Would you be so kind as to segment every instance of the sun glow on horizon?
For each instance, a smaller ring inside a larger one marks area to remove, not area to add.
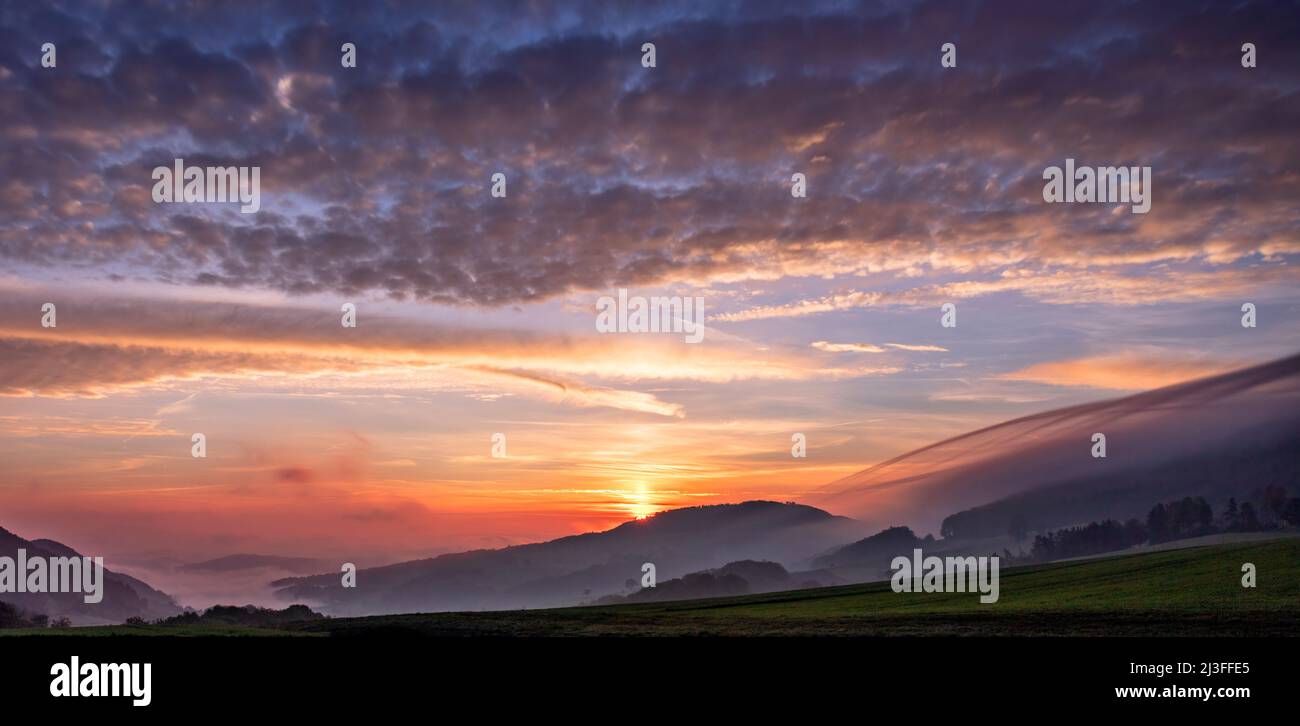
[[[626,497],[627,501],[625,505],[628,512],[637,520],[643,520],[660,510],[653,500],[653,493],[644,481],[637,481],[633,483],[631,491],[627,492]]]

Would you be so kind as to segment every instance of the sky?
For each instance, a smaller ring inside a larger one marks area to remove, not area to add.
[[[123,560],[194,560],[246,551],[377,563],[594,531],[668,508],[754,499],[806,501],[828,483],[910,450],[1006,419],[1206,376],[1297,352],[1300,242],[1300,12],[1284,3],[805,2],[633,3],[57,3],[0,4],[0,527]],[[1126,204],[1046,204],[1043,171],[1070,158],[1085,166],[1151,166],[1151,211],[1135,215]],[[707,329],[698,344],[679,333],[598,333],[597,300],[618,293],[703,298]],[[236,203],[155,203],[153,169],[185,164],[260,168],[260,211],[245,215]],[[1257,327],[1240,325],[1245,302],[1257,306]],[[193,434],[206,436],[206,458],[192,457]],[[356,327],[341,325],[343,304],[356,305]],[[342,66],[343,43],[356,46],[356,67]],[[1245,42],[1256,45],[1256,67],[1242,67]],[[56,326],[42,326],[44,303],[56,304]],[[956,327],[941,325],[944,304],[956,305]],[[956,66],[942,65],[942,44],[955,44]],[[793,435],[806,437],[806,457],[791,456]],[[505,174],[506,196],[492,196],[493,174]],[[45,42],[56,46],[55,66],[41,64]],[[806,178],[806,197],[792,195],[794,173]],[[505,457],[491,456],[496,433],[504,434]],[[643,43],[655,44],[654,67],[644,65]]]

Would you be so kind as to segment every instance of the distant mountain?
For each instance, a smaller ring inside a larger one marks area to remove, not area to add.
[[[625,596],[613,595],[602,598],[595,604],[615,604],[623,602],[659,602],[730,596],[822,587],[844,584],[843,580],[824,570],[792,573],[776,562],[745,560],[729,563],[719,568],[688,574],[682,577],[660,582],[653,588],[642,588]]]
[[[1054,528],[1108,518],[1144,517],[1153,502],[1188,496],[1204,496],[1217,507],[1230,496],[1244,497],[1265,486],[1280,486],[1294,495],[1300,491],[1300,355],[1265,364],[1117,399],[1054,410],[999,424],[919,449],[830,484],[809,500],[882,526],[902,522],[924,531],[937,529],[946,537],[975,538],[1005,535],[1013,518],[1021,514],[1031,529]],[[1092,457],[1092,436],[1098,432],[1106,435],[1106,458]]]
[[[53,618],[67,617],[75,625],[110,624],[120,623],[133,616],[149,619],[169,617],[180,613],[181,609],[170,596],[133,577],[112,571],[105,566],[102,602],[86,604],[83,593],[34,593],[0,592],[0,600],[30,613],[41,613]],[[0,555],[16,559],[18,549],[24,549],[29,560],[33,557],[81,557],[80,553],[58,542],[46,539],[26,540],[0,527]]]
[[[275,569],[290,573],[307,574],[320,571],[329,565],[317,559],[254,554],[234,554],[200,562],[181,565],[177,569],[184,572],[205,573],[223,573],[255,569]]]
[[[667,511],[602,532],[570,536],[542,543],[459,553],[358,571],[356,588],[342,588],[339,573],[279,580],[274,583],[286,600],[314,603],[336,614],[527,608],[573,605],[608,594],[628,591],[630,582],[640,584],[643,563],[653,563],[660,581],[742,560],[769,560],[797,568],[818,552],[854,539],[862,531],[856,522],[812,507],[790,503],[751,501],[746,503],[695,507]]]
[[[894,556],[910,555],[915,548],[922,547],[926,541],[917,537],[909,527],[898,526],[889,528],[871,536],[836,549],[815,559],[813,565],[823,568],[862,566],[878,567],[886,571]]]

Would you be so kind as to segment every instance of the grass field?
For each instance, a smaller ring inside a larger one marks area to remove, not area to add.
[[[289,630],[262,631],[246,628],[197,628],[115,627],[11,632],[18,633],[93,635],[313,635],[378,637],[393,636],[899,636],[1000,635],[1035,636],[1294,636],[1300,633],[1300,538],[1219,545],[1005,569],[1001,571],[1000,601],[981,605],[975,593],[898,594],[882,583],[683,602],[477,613],[444,613],[329,619],[288,626]],[[1257,588],[1243,588],[1241,567],[1247,561],[1257,567]]]

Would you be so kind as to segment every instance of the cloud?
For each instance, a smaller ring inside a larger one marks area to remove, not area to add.
[[[948,352],[948,349],[939,346],[887,343],[882,346],[866,343],[830,343],[826,341],[817,341],[810,344],[814,348],[828,352],[886,353],[890,349],[912,352]]]
[[[154,415],[159,418],[180,413],[187,413],[194,410],[193,403],[200,393],[196,391],[187,395],[183,398],[170,404],[165,405],[156,410]]]
[[[684,408],[680,405],[661,401],[650,393],[589,386],[572,382],[565,382],[523,372],[498,369],[486,366],[472,366],[473,369],[534,384],[557,397],[560,402],[583,407],[604,406],[632,411],[636,411],[680,418],[684,416]]]
[[[709,317],[714,322],[736,322],[799,317],[884,306],[939,308],[945,302],[1008,293],[1014,293],[1044,304],[1137,306],[1163,302],[1195,302],[1209,299],[1234,300],[1280,294],[1300,282],[1300,268],[1288,266],[1265,268],[1234,268],[1215,271],[1166,269],[1130,271],[1090,270],[1086,274],[1074,271],[1021,269],[1003,271],[994,278],[927,285],[895,291],[847,291],[822,297],[771,305],[759,305]]]
[[[948,349],[940,346],[930,345],[902,344],[894,343],[886,343],[886,347],[912,352],[948,352]]]
[[[123,386],[194,378],[202,375],[237,376],[255,373],[292,373],[319,369],[329,364],[298,356],[270,356],[242,353],[176,349],[157,346],[94,344],[6,337],[0,337],[0,395],[102,396]],[[352,365],[341,361],[335,367],[342,370]]]
[[[316,473],[311,469],[304,467],[295,467],[291,466],[278,469],[274,471],[274,478],[279,482],[295,484],[308,484],[316,479]]]
[[[747,8],[743,16],[686,2],[609,13],[580,1],[547,11],[485,2],[470,10],[443,5],[372,17],[343,5],[269,4],[256,22],[199,4],[144,10],[119,4],[62,10],[56,25],[38,8],[16,8],[0,29],[6,37],[47,37],[70,49],[57,73],[38,68],[32,54],[0,56],[0,161],[8,179],[0,191],[0,259],[9,267],[82,279],[132,279],[240,290],[363,295],[491,308],[617,286],[871,276],[897,280],[941,277],[978,287],[1007,269],[1063,280],[1038,294],[1057,299],[1113,292],[1088,285],[1098,270],[1181,264],[1258,276],[1300,254],[1300,226],[1291,205],[1300,192],[1299,98],[1289,90],[1300,53],[1286,34],[1292,19],[1283,5],[1260,2],[1221,7],[1065,6],[976,6],[959,12],[923,2],[868,9],[821,3]],[[1149,215],[1118,214],[1108,206],[1042,204],[1041,170],[1070,156],[1093,163],[1147,163],[1155,168],[1155,206]],[[178,157],[194,164],[259,165],[263,173],[264,212],[249,217],[215,205],[149,204],[150,168]],[[718,321],[787,317],[876,304],[871,290],[721,314]],[[999,37],[998,47],[963,55],[960,73],[941,73],[934,38]],[[1243,74],[1229,52],[1244,36],[1269,49],[1269,62]],[[648,73],[637,61],[642,38],[658,37],[664,66]],[[791,168],[809,174],[810,195],[793,206],[786,188]],[[357,69],[341,69],[336,51],[343,40],[356,42],[365,60]],[[496,170],[508,174],[508,198],[491,199],[486,182]],[[1184,270],[1168,270],[1169,296],[1189,279]],[[1119,297],[1142,295],[1105,274]],[[1034,19],[1008,26],[1007,15]]]
[[[645,381],[694,381],[720,383],[743,380],[822,380],[893,374],[899,367],[829,367],[797,348],[759,346],[734,336],[722,336],[702,346],[648,336],[578,336],[520,330],[459,328],[391,315],[369,314],[357,328],[342,329],[335,312],[292,307],[127,298],[107,298],[59,293],[60,326],[49,330],[35,326],[30,313],[55,292],[27,288],[0,293],[0,395],[73,397],[108,395],[116,391],[209,378],[239,380],[245,385],[309,385],[313,378],[327,377],[333,389],[380,387],[390,391],[427,389],[434,371],[439,384],[478,394],[534,396],[568,406],[607,407],[671,417],[685,416],[684,406],[635,387]],[[190,411],[197,393],[158,408],[156,418]]]
[[[850,352],[873,353],[881,353],[886,352],[885,348],[873,344],[853,343],[830,343],[826,341],[817,341],[810,344],[814,348],[828,352]]]
[[[1020,370],[996,376],[1001,380],[1034,382],[1060,386],[1082,386],[1101,389],[1126,390],[1147,390],[1221,373],[1240,367],[1241,362],[1190,359],[1183,355],[1139,353],[1123,353],[1033,364]]]

